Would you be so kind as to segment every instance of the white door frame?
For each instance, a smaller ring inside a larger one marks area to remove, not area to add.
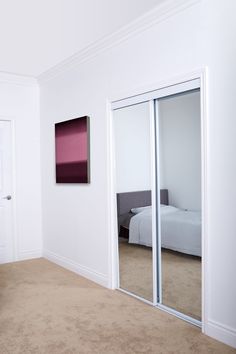
[[[108,150],[108,160],[109,164],[108,175],[109,190],[108,197],[108,202],[109,218],[108,231],[110,236],[109,241],[109,284],[110,288],[115,289],[119,288],[119,281],[118,277],[119,267],[118,246],[117,215],[116,192],[115,166],[114,157],[114,139],[113,128],[112,111],[116,106],[121,107],[121,100],[126,107],[130,100],[130,104],[134,102],[134,96],[139,100],[138,95],[147,95],[147,100],[149,101],[153,91],[167,89],[169,93],[172,86],[198,79],[200,80],[201,114],[201,178],[202,224],[202,332],[205,333],[205,325],[208,319],[208,284],[209,280],[208,265],[209,260],[208,251],[208,188],[209,183],[208,178],[208,127],[207,90],[207,68],[203,68],[193,72],[181,75],[171,79],[154,84],[148,87],[144,87],[140,89],[134,89],[130,92],[124,93],[111,98],[107,100],[107,104]],[[156,179],[156,174],[153,167]],[[153,303],[154,307],[157,304]]]
[[[14,118],[4,115],[0,115],[0,121],[6,122],[10,122],[11,126],[12,147],[12,199],[11,201],[12,205],[12,223],[13,221],[12,228],[13,252],[13,261],[17,261],[19,258],[18,246],[17,231],[17,223],[16,202],[16,159],[15,138],[15,122]]]

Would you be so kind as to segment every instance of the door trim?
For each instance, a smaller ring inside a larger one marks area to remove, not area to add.
[[[209,264],[208,245],[208,212],[209,208],[208,203],[208,187],[209,183],[208,176],[208,114],[207,99],[208,95],[207,74],[207,66],[192,72],[183,74],[167,80],[145,87],[140,90],[134,88],[130,93],[120,94],[107,99],[107,137],[108,151],[107,155],[108,161],[108,186],[109,190],[108,197],[108,218],[109,248],[109,287],[113,289],[119,288],[118,272],[119,272],[117,239],[118,235],[116,223],[116,212],[117,208],[115,194],[115,187],[116,183],[115,178],[114,147],[112,110],[119,107],[114,103],[128,98],[137,96],[166,88],[193,80],[199,80],[201,103],[201,164],[201,178],[202,222],[202,332],[205,333],[205,326],[208,322],[208,298],[209,292],[208,287],[209,279],[208,262]],[[124,106],[132,102],[128,100]]]
[[[13,262],[18,260],[19,258],[18,244],[17,229],[17,219],[16,198],[16,156],[15,135],[15,121],[13,117],[5,115],[0,115],[0,121],[6,122],[10,122],[11,126],[12,149],[12,230],[13,252]]]

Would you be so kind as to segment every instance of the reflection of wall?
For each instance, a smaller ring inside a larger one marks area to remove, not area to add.
[[[114,127],[115,143],[117,192],[124,192],[151,189],[150,164],[150,125],[148,104],[144,103],[114,111]]]
[[[160,136],[160,170],[161,188],[167,188],[169,191],[169,203],[177,207],[196,210],[200,210],[201,206],[201,165],[200,120],[200,92],[194,92],[186,94],[160,100],[159,102]]]

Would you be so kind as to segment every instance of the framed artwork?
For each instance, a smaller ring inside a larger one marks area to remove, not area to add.
[[[89,117],[87,116],[82,117],[57,123],[55,125],[55,138],[56,160],[56,183],[90,183],[90,172],[89,131]]]

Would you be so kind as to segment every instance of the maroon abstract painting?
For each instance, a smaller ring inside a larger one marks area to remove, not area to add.
[[[85,116],[83,117],[74,119],[58,123],[55,124],[55,133],[56,155],[56,183],[89,183],[89,117]]]

